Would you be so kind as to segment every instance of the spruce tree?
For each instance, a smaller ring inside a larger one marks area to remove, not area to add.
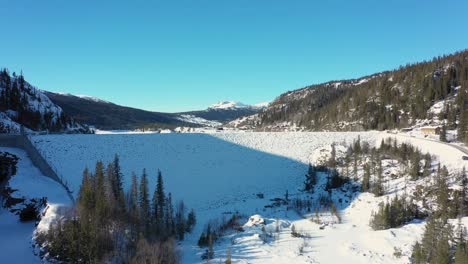
[[[436,199],[438,208],[437,215],[442,218],[446,220],[448,218],[449,198],[449,190],[447,182],[448,175],[448,171],[446,167],[444,165],[439,171],[437,177],[437,188],[436,195],[437,195]]]
[[[132,173],[131,180],[131,184],[129,192],[127,196],[127,207],[129,211],[129,214],[135,224],[138,222],[139,214],[140,216],[139,207],[138,182],[138,181],[137,177],[135,173]]]
[[[443,123],[442,127],[441,127],[439,136],[439,140],[443,142],[447,142],[447,127],[445,123]]]
[[[370,186],[370,168],[368,164],[365,164],[364,167],[364,173],[361,187],[361,191],[363,192],[367,192],[369,190]]]
[[[177,238],[180,240],[183,240],[187,227],[187,225],[185,217],[185,206],[183,202],[182,201],[177,204],[177,206],[175,218],[175,225]]]
[[[146,169],[143,169],[143,171],[142,176],[140,181],[139,196],[139,200],[140,220],[142,225],[142,229],[146,232],[149,230],[150,218],[150,204],[149,199],[148,182],[147,178]]]
[[[377,157],[378,161],[378,165],[376,169],[377,174],[373,184],[373,188],[372,192],[373,192],[375,196],[382,196],[384,193],[383,181],[382,162],[379,155],[379,157]]]
[[[164,218],[164,222],[166,234],[166,236],[171,236],[175,234],[175,228],[174,213],[172,201],[172,197],[171,193],[169,193],[166,199],[165,206]]]
[[[312,166],[309,162],[308,173],[305,175],[306,179],[304,183],[304,190],[307,191],[311,191],[315,185],[317,181],[316,171],[314,166]]]
[[[468,248],[466,236],[466,229],[461,223],[460,218],[459,221],[457,229],[456,243],[455,256],[454,255],[455,260],[454,264],[464,264],[468,263]]]
[[[165,195],[164,190],[163,180],[161,171],[158,170],[157,182],[152,201],[152,210],[154,225],[154,227],[157,233],[161,232],[164,226],[165,199],[166,199]]]
[[[112,185],[114,194],[121,208],[124,208],[125,204],[124,201],[123,180],[123,175],[121,171],[120,162],[119,156],[116,154],[115,156],[112,164],[113,168],[113,180]]]
[[[87,215],[91,212],[89,212],[89,208],[94,208],[95,204],[95,198],[93,188],[93,180],[92,175],[90,175],[88,170],[86,167],[83,172],[83,176],[81,186],[78,195],[78,209],[82,215]]]
[[[412,252],[412,263],[417,264],[426,264],[425,257],[422,248],[422,247],[418,240],[413,247]]]
[[[97,218],[101,220],[106,219],[108,216],[108,209],[106,201],[107,201],[106,197],[105,196],[105,185],[104,166],[102,161],[98,161],[96,164],[95,173],[95,184],[96,206],[96,210]]]
[[[411,157],[411,160],[410,175],[413,181],[419,179],[420,175],[420,168],[421,170],[420,162],[420,158],[418,153],[416,152],[414,152]]]
[[[191,232],[196,223],[196,217],[194,209],[193,210],[192,208],[187,217],[187,227],[186,231],[189,232]]]

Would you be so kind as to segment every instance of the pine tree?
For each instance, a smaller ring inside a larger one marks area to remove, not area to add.
[[[447,142],[447,127],[445,123],[443,123],[442,127],[441,127],[439,136],[439,140],[443,142]]]
[[[191,209],[191,210],[188,215],[187,220],[187,227],[186,231],[189,232],[191,232],[193,228],[196,224],[196,217],[194,209]]]
[[[372,192],[373,192],[375,196],[382,196],[384,193],[383,181],[382,162],[379,156],[378,159],[378,164],[379,164],[376,170],[377,172],[376,178],[373,184],[373,188]]]
[[[436,198],[438,209],[437,215],[444,219],[447,219],[448,215],[449,201],[449,190],[447,182],[448,175],[448,171],[446,167],[444,165],[439,171],[437,177],[437,189],[436,193],[437,197]]]
[[[412,155],[411,160],[411,164],[410,173],[412,180],[416,180],[419,179],[420,175],[421,166],[420,165],[420,158],[418,153],[416,152]]]
[[[116,217],[121,209],[118,202],[118,197],[114,196],[116,195],[113,189],[113,182],[115,178],[113,166],[111,162],[107,167],[105,176],[104,181],[104,193],[106,200],[107,205],[109,209],[112,213],[113,215],[110,217]]]
[[[370,168],[368,164],[365,164],[364,167],[364,173],[361,187],[361,191],[363,192],[367,192],[369,190],[370,186]]]
[[[161,171],[158,170],[157,182],[152,201],[152,210],[155,228],[156,232],[159,233],[162,231],[163,227],[164,216],[165,208],[165,201],[166,197],[165,197],[163,181],[162,175]]]
[[[187,227],[187,225],[185,217],[185,206],[183,202],[182,201],[178,203],[176,211],[175,221],[176,233],[177,237],[179,240],[183,240]]]
[[[457,229],[456,246],[455,253],[455,264],[464,264],[468,263],[468,247],[466,237],[466,228],[461,224],[461,220],[459,218],[459,221]]]
[[[105,192],[105,185],[104,166],[102,161],[98,161],[96,164],[95,173],[95,185],[96,205],[96,209],[97,219],[102,220],[107,218],[108,216],[108,209],[106,201]]]
[[[311,191],[315,185],[317,181],[316,171],[314,166],[312,166],[309,162],[308,173],[305,175],[306,179],[304,183],[305,187],[304,188],[305,191]]]
[[[149,199],[148,182],[147,178],[146,169],[143,169],[143,171],[142,176],[140,181],[139,196],[139,202],[140,218],[142,226],[142,231],[143,229],[145,233],[149,230],[150,220],[150,204]]]
[[[412,263],[417,264],[426,264],[425,258],[423,254],[424,254],[422,248],[421,244],[417,241],[413,247],[412,254]]]
[[[174,213],[172,201],[172,196],[170,192],[168,195],[165,203],[164,222],[166,234],[167,236],[171,236],[175,234],[175,228]]]
[[[121,171],[120,162],[119,156],[116,154],[115,156],[112,164],[113,168],[113,178],[112,185],[114,194],[119,204],[120,208],[124,208],[125,206],[124,198],[123,183],[123,175]]]
[[[128,211],[129,221],[131,225],[132,238],[136,240],[138,237],[139,218],[140,214],[139,207],[138,182],[137,175],[133,172],[132,171],[131,179],[131,183],[130,188],[127,194],[127,203],[126,207]]]
[[[94,208],[95,204],[95,198],[93,188],[93,182],[92,175],[90,175],[88,170],[86,167],[83,172],[83,176],[81,186],[78,195],[78,209],[80,212],[80,214],[86,215],[90,213],[88,208]]]

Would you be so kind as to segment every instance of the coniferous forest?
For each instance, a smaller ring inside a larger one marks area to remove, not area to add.
[[[66,115],[62,110],[54,106],[51,101],[38,90],[25,81],[23,74],[10,73],[5,68],[0,71],[0,111],[8,113],[9,118],[16,122],[21,124],[26,127],[33,130],[48,130],[56,132],[63,131],[76,125],[73,120]],[[0,123],[0,132],[9,133],[13,132],[13,128],[6,124]],[[82,127],[80,132],[87,132]]]
[[[467,142],[468,80],[468,51],[466,50],[447,56],[436,57],[429,61],[406,65],[394,70],[380,73],[354,80],[344,80],[309,86],[301,89],[284,93],[271,103],[269,107],[258,115],[255,126],[260,130],[274,129],[284,123],[295,124],[308,130],[320,131],[324,129],[340,131],[351,130],[381,130],[407,127],[415,124],[417,120],[432,119],[433,115],[427,111],[433,104],[441,100],[450,99],[441,115],[442,119],[447,120],[447,129],[458,129],[460,140]]]
[[[309,165],[304,184],[304,192],[314,192],[317,181],[317,172],[326,172],[329,176],[334,175],[343,182],[352,181],[360,186],[360,191],[373,193],[376,197],[387,195],[392,191],[386,188],[387,180],[404,177],[406,182],[413,182],[424,179],[425,185],[417,185],[414,192],[404,192],[402,196],[395,195],[391,198],[387,196],[386,201],[380,203],[377,209],[372,214],[369,225],[375,230],[383,230],[400,227],[415,221],[426,220],[425,229],[422,239],[414,243],[411,259],[413,263],[468,263],[468,249],[466,237],[466,228],[459,222],[456,226],[450,223],[449,219],[460,219],[468,215],[468,180],[465,169],[451,175],[446,167],[439,164],[434,166],[434,157],[421,151],[407,143],[400,143],[390,138],[381,141],[379,147],[372,147],[366,142],[362,142],[358,139],[348,146],[346,152],[340,160],[335,157],[335,149],[333,145],[330,157],[326,164],[326,170],[323,165],[317,166]],[[399,165],[401,175],[395,174],[383,176],[383,160]],[[454,182],[459,188],[449,189],[449,181]],[[329,188],[341,188],[342,184],[337,184]],[[310,211],[310,205],[306,205],[306,208]],[[304,205],[297,207],[302,209]]]
[[[179,255],[175,242],[184,239],[185,233],[190,232],[196,223],[195,211],[187,209],[182,201],[175,203],[170,192],[165,191],[162,173],[158,170],[157,177],[157,182],[154,193],[150,194],[148,183],[148,174],[144,168],[141,175],[132,174],[129,190],[124,190],[119,157],[115,156],[114,161],[106,165],[101,161],[97,162],[94,172],[84,169],[82,183],[75,206],[64,216],[52,223],[48,232],[38,234],[37,241],[42,247],[42,253],[47,255],[50,260],[74,263],[178,263]]]

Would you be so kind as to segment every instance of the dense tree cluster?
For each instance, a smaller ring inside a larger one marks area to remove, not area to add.
[[[468,99],[467,95],[468,87],[468,49],[451,55],[434,58],[429,61],[403,66],[396,70],[384,72],[356,80],[344,80],[309,86],[292,92],[288,92],[282,95],[270,105],[268,109],[259,114],[260,121],[257,125],[262,129],[286,122],[291,122],[311,130],[331,129],[336,130],[344,129],[348,130],[375,129],[381,130],[406,127],[414,124],[417,119],[432,118],[429,108],[437,101],[446,99],[457,94],[454,103],[448,103],[442,114],[448,123],[448,128],[453,129],[458,128],[460,139],[466,142],[468,135]],[[341,128],[338,124],[347,124]],[[455,121],[459,121],[458,127]]]
[[[465,168],[461,171],[456,179],[461,186],[461,190],[450,190],[447,183],[449,176],[448,170],[444,167],[439,166],[436,181],[433,187],[435,195],[436,208],[428,219],[423,237],[421,241],[417,241],[413,247],[413,254],[412,252],[413,263],[468,263],[468,256],[467,237],[465,227],[459,222],[456,235],[453,234],[453,226],[448,223],[449,218],[463,217],[467,215],[467,192],[468,188]]]
[[[371,219],[370,226],[375,230],[381,230],[398,227],[405,224],[414,219],[420,218],[424,218],[426,216],[421,212],[419,211],[417,206],[412,200],[408,201],[406,196],[401,197],[395,196],[390,202],[380,203],[378,211],[373,213]]]
[[[432,171],[432,157],[429,153],[424,154],[419,150],[410,144],[402,142],[398,143],[395,139],[387,138],[386,140],[382,140],[379,147],[371,147],[365,142],[361,144],[359,139],[354,142],[349,148],[344,159],[344,170],[349,177],[350,166],[353,165],[353,172],[355,180],[357,181],[358,165],[362,163],[363,175],[360,189],[364,192],[369,191],[378,196],[385,194],[382,163],[383,158],[397,161],[405,167],[412,180],[416,180],[422,177],[428,176]]]
[[[62,112],[61,112],[60,116],[54,116],[55,113],[47,109],[42,112],[41,113],[33,101],[40,103],[43,99],[41,92],[26,82],[22,74],[18,75],[16,73],[10,74],[7,69],[2,69],[0,72],[0,111],[4,111],[9,110],[12,114],[8,115],[12,120],[34,130],[43,130],[47,129],[51,131],[62,131],[66,128],[67,124],[71,124],[73,121]],[[7,125],[3,124],[0,128],[0,132],[11,132],[12,128]]]
[[[173,239],[183,240],[185,232],[190,232],[195,224],[195,216],[193,209],[188,215],[183,202],[179,202],[174,210],[171,193],[165,193],[162,174],[158,171],[156,187],[152,198],[149,193],[148,176],[145,169],[139,179],[133,173],[130,188],[125,194],[123,187],[123,176],[121,172],[119,159],[117,155],[114,160],[106,166],[100,160],[96,164],[95,170],[92,174],[88,169],[84,169],[82,182],[75,208],[70,215],[59,219],[50,226],[49,232],[38,235],[38,242],[42,245],[49,256],[56,260],[74,263],[112,262],[117,263],[177,263],[177,256]]]
[[[429,217],[425,227],[425,231],[421,241],[417,241],[413,246],[412,259],[413,263],[418,264],[435,263],[433,264],[446,263],[463,264],[468,263],[468,249],[466,228],[459,222],[454,235],[454,230],[453,226],[445,221],[441,218],[433,217]]]

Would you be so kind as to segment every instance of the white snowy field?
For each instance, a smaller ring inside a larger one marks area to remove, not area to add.
[[[100,135],[48,135],[32,137],[33,142],[48,161],[70,184],[76,195],[81,181],[82,170],[86,166],[92,170],[97,160],[111,162],[115,154],[119,154],[127,186],[132,170],[140,176],[142,168],[146,168],[150,176],[150,186],[154,186],[157,168],[162,170],[167,191],[171,191],[176,199],[184,199],[187,206],[195,208],[197,215],[197,226],[180,245],[184,263],[206,263],[200,257],[204,250],[196,246],[199,236],[208,220],[230,218],[232,211],[247,216],[259,214],[268,221],[267,229],[273,229],[277,219],[281,222],[282,227],[276,240],[264,244],[260,237],[262,232],[258,226],[245,227],[245,232],[228,234],[215,243],[215,259],[209,263],[221,263],[230,249],[234,263],[408,263],[412,245],[423,233],[425,223],[416,221],[399,228],[373,232],[369,225],[371,214],[381,202],[398,193],[402,194],[404,188],[410,192],[425,179],[407,184],[403,178],[388,181],[387,188],[391,194],[380,197],[367,193],[361,193],[340,208],[343,221],[320,230],[319,225],[301,217],[293,211],[286,211],[284,207],[273,209],[264,209],[270,198],[283,197],[287,189],[292,197],[307,198],[297,190],[302,188],[308,162],[317,160],[321,154],[321,149],[329,149],[331,143],[350,143],[360,136],[361,140],[379,145],[381,138],[396,137],[400,141],[408,141],[422,150],[432,154],[452,171],[459,170],[468,162],[461,159],[463,152],[448,145],[428,140],[378,132],[314,133],[301,132],[267,133],[241,133],[181,134],[122,134]],[[308,236],[305,238],[295,238],[291,236],[292,225]],[[255,193],[264,193],[266,199],[258,199]],[[326,219],[331,216],[323,211],[321,218]],[[468,225],[468,218],[463,218],[464,223]],[[394,255],[400,251],[401,256]]]
[[[62,186],[51,179],[46,177],[37,169],[24,151],[20,149],[0,147],[0,151],[5,151],[14,154],[20,158],[17,165],[17,174],[10,179],[9,186],[17,191],[12,194],[13,197],[18,198],[24,197],[29,199],[47,197],[49,207],[46,212],[45,216],[39,224],[37,229],[48,228],[48,221],[55,216],[55,212],[59,206],[69,206],[71,202]],[[32,237],[36,228],[34,222],[23,223],[19,221],[19,217],[0,206],[0,263],[41,263],[40,257],[33,255],[32,241]]]
[[[158,169],[162,171],[167,190],[171,192],[176,199],[184,199],[188,206],[198,209],[225,204],[251,197],[260,191],[267,196],[282,194],[287,190],[291,192],[301,186],[309,159],[315,149],[336,142],[351,142],[360,135],[363,140],[375,139],[376,132],[366,132],[362,133],[251,133],[175,134],[124,134],[102,135],[55,135],[33,136],[32,141],[50,164],[67,180],[76,196],[81,183],[82,173],[85,166],[93,170],[97,160],[108,162],[112,161],[115,154],[120,155],[122,170],[126,177],[125,184],[129,185],[131,172],[140,175],[143,168],[148,170],[150,186],[154,187],[156,183],[156,173]]]

